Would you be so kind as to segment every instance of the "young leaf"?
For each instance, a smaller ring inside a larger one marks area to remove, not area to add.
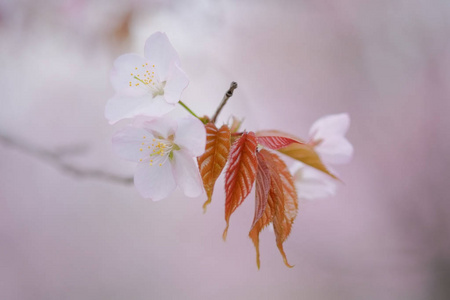
[[[296,143],[280,149],[278,151],[290,157],[306,164],[323,172],[327,174],[335,179],[339,180],[339,178],[332,174],[322,162],[319,156],[312,146],[305,144],[300,144]]]
[[[267,205],[268,197],[271,181],[270,175],[270,171],[264,158],[258,151],[257,153],[257,158],[258,166],[256,175],[255,192],[255,211],[253,223],[252,224],[252,229],[255,225],[263,215]]]
[[[273,159],[277,167],[282,183],[284,199],[284,216],[281,220],[281,225],[278,232],[275,229],[276,236],[277,246],[283,257],[285,264],[289,266],[283,247],[283,243],[285,242],[291,231],[292,226],[298,212],[298,197],[296,192],[293,178],[286,165],[277,155],[273,154]]]
[[[240,138],[232,145],[229,157],[229,164],[225,176],[225,189],[226,193],[225,212],[226,227],[223,234],[223,239],[226,239],[230,216],[235,211],[237,207],[241,205],[244,200],[251,191],[256,175],[257,164],[256,153],[257,144],[255,134],[252,132],[244,132]]]
[[[298,143],[302,144],[303,143],[299,141],[288,137],[279,136],[275,136],[271,135],[273,136],[258,136],[257,139],[258,144],[270,149],[275,150],[286,147],[294,143]]]
[[[230,131],[233,133],[237,132],[239,129],[244,120],[245,119],[238,119],[237,117],[233,116],[231,118],[231,122]]]
[[[269,136],[275,136],[289,138],[294,140],[300,143],[305,143],[303,140],[291,134],[287,133],[277,130],[264,130],[256,132],[256,136],[258,137]]]
[[[197,158],[200,172],[208,199],[203,206],[204,212],[206,212],[207,205],[211,202],[213,192],[215,183],[222,171],[227,161],[230,148],[230,130],[227,125],[223,125],[219,130],[212,122],[205,125],[207,136],[205,151],[203,155]]]
[[[256,249],[256,258],[258,270],[260,267],[259,236],[260,231],[273,221],[273,214],[275,207],[275,202],[274,198],[278,198],[282,197],[281,192],[281,181],[277,180],[276,171],[269,167],[263,154],[258,151],[257,156],[258,166],[256,178],[255,207],[255,214],[252,226],[249,235],[253,242]]]
[[[340,180],[335,175],[330,172],[322,162],[319,156],[312,145],[305,143],[300,139],[290,134],[286,133],[276,130],[266,130],[262,131],[257,132],[258,139],[264,136],[275,136],[293,139],[298,143],[292,143],[284,148],[274,149],[292,158],[304,163],[325,173],[335,179]]]
[[[255,246],[257,254],[257,266],[260,267],[259,248],[259,232],[271,222],[273,222],[277,245],[285,263],[288,267],[292,267],[288,262],[282,245],[289,235],[298,210],[297,197],[292,177],[283,161],[275,154],[264,149],[257,153],[263,157],[268,167],[271,181],[266,208],[263,214],[252,228],[249,235]]]

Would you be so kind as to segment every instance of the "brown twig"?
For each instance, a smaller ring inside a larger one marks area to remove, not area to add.
[[[217,118],[220,113],[222,109],[225,105],[227,103],[228,99],[232,97],[234,90],[238,87],[237,83],[233,81],[232,83],[231,81],[230,87],[224,96],[221,103],[220,104],[211,120],[211,122],[215,123]]]

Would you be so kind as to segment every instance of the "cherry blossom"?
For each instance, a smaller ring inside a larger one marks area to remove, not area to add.
[[[290,170],[293,175],[295,185],[297,190],[297,194],[299,199],[311,200],[315,199],[328,197],[332,196],[336,194],[337,186],[337,182],[326,174],[314,168],[308,166],[300,162],[296,162],[290,169]]]
[[[353,147],[345,137],[350,124],[350,119],[347,113],[324,116],[313,123],[309,132],[310,137],[309,144],[313,145],[315,149],[328,169],[332,169],[332,164],[344,164],[349,162],[353,155]],[[306,199],[310,200],[319,198],[323,198],[335,195],[337,190],[337,182],[329,176],[322,172],[297,161],[290,169],[293,175],[299,199]]]
[[[343,113],[341,114],[329,115],[321,118],[314,122],[310,129],[309,133],[310,139],[309,143],[313,145],[316,151],[326,165],[341,164],[349,163],[353,155],[353,147],[345,137],[345,136],[350,124],[350,119],[347,113]]]
[[[152,34],[147,40],[144,49],[144,57],[137,54],[126,54],[122,55],[115,60],[113,68],[110,74],[110,80],[112,85],[115,90],[115,95],[108,101],[105,111],[105,117],[113,124],[125,118],[132,118],[138,115],[155,116],[160,116],[172,110],[180,99],[182,93],[189,83],[187,76],[181,68],[181,64],[178,55],[165,34],[160,32]]]
[[[120,157],[137,163],[134,179],[135,186],[142,196],[157,201],[167,197],[178,185],[187,197],[198,197],[203,192],[202,183],[196,162],[194,158],[202,154],[205,148],[206,134],[203,124],[197,119],[189,115],[178,117],[174,111],[159,118],[136,117],[132,124],[115,134],[112,141],[114,150]]]

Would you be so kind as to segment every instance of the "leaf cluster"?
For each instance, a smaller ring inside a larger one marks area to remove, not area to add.
[[[271,130],[256,132],[237,132],[239,125],[234,120],[231,129],[225,124],[218,129],[214,123],[207,123],[205,127],[207,134],[207,140],[204,154],[197,158],[200,172],[208,199],[203,206],[205,212],[212,199],[215,183],[227,164],[229,164],[225,172],[225,215],[226,227],[223,233],[223,239],[226,239],[231,216],[250,194],[251,190],[255,185],[255,207],[254,218],[250,229],[249,236],[252,240],[256,249],[256,260],[258,268],[260,268],[259,235],[262,230],[270,224],[273,224],[277,246],[287,267],[293,267],[288,262],[283,246],[290,233],[298,212],[298,199],[293,177],[286,165],[277,153],[281,153],[321,171],[337,179],[325,166],[312,146],[293,136],[283,132]]]

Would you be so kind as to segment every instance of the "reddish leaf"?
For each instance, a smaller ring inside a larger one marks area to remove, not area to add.
[[[256,257],[258,270],[260,267],[259,236],[260,231],[273,221],[273,215],[275,204],[274,198],[281,198],[281,182],[276,175],[276,170],[273,170],[273,165],[269,166],[264,157],[263,153],[257,152],[258,168],[256,178],[255,209],[255,215],[249,235],[253,242],[256,249]]]
[[[207,205],[211,202],[214,186],[217,179],[220,175],[227,161],[230,148],[230,130],[227,125],[223,125],[219,130],[212,122],[205,125],[207,136],[205,149],[205,153],[201,156],[197,158],[200,172],[208,199],[203,206],[204,212],[206,212]]]
[[[281,219],[281,225],[278,231],[275,229],[277,244],[277,246],[283,257],[285,264],[289,266],[283,247],[283,243],[285,242],[291,231],[292,226],[298,212],[298,197],[296,192],[293,178],[286,165],[277,155],[273,154],[273,159],[276,165],[282,182],[284,199],[284,215]],[[276,228],[275,223],[273,228]]]
[[[273,222],[277,245],[285,263],[288,267],[292,267],[288,262],[282,245],[289,235],[298,210],[297,197],[292,177],[283,161],[275,154],[263,149],[260,151],[260,155],[263,156],[268,167],[271,181],[266,208],[263,215],[256,223],[251,230],[249,234],[255,246],[257,254],[257,266],[260,267],[259,240],[259,235],[260,231],[272,222]]]
[[[306,144],[300,139],[290,134],[275,130],[267,130],[263,131],[258,131],[257,133],[258,139],[264,136],[276,136],[288,138],[295,140],[298,143],[292,143],[288,146],[277,149],[274,149],[290,157],[306,164],[321,171],[338,180],[340,180],[336,176],[332,174],[322,162],[318,154],[314,149],[313,145]]]
[[[275,136],[289,138],[294,140],[300,143],[305,143],[303,140],[291,134],[287,133],[277,130],[264,130],[256,132],[256,136],[258,137],[267,136]]]
[[[271,181],[269,168],[263,156],[258,152],[257,155],[258,169],[257,167],[255,190],[255,211],[253,223],[252,222],[252,229],[255,225],[263,215],[267,205],[268,197]]]
[[[299,141],[288,137],[278,136],[258,136],[257,138],[258,144],[270,149],[275,150],[289,146],[290,144],[297,143],[303,143]]]
[[[252,132],[244,132],[240,138],[232,145],[229,157],[229,164],[225,176],[225,189],[226,193],[225,212],[225,219],[227,224],[223,234],[223,239],[226,239],[230,216],[235,211],[237,207],[241,205],[244,200],[251,191],[256,175],[257,164],[256,153],[257,144],[255,134]]]

